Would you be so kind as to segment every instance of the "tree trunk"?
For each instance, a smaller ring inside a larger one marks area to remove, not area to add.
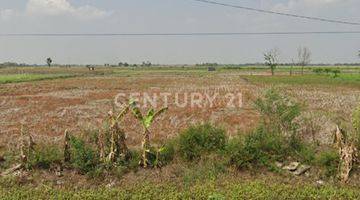
[[[105,140],[104,131],[102,131],[99,133],[98,140],[98,148],[100,161],[102,161],[102,162],[106,160],[105,155],[105,149],[104,149],[105,147],[104,142]]]
[[[113,162],[115,161],[116,151],[117,151],[116,148],[116,143],[117,139],[116,130],[114,130],[114,127],[111,127],[111,139],[110,144],[111,142],[110,151],[110,152],[108,156],[108,160],[109,162]]]
[[[129,156],[129,152],[128,148],[126,144],[126,136],[124,132],[124,131],[119,128],[118,129],[118,146],[117,144],[118,148],[119,154],[123,159],[127,160]]]
[[[148,151],[150,150],[150,133],[148,129],[146,127],[143,134],[142,148],[143,152],[142,153],[142,157],[141,164],[144,168],[148,167],[149,162],[148,159],[148,153],[149,155]]]
[[[68,130],[65,130],[64,137],[64,162],[66,163],[70,162],[71,157],[70,152],[70,136]]]

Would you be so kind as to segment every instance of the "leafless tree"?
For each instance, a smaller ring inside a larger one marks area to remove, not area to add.
[[[305,47],[299,47],[298,50],[298,65],[301,66],[301,72],[303,76],[304,72],[304,67],[308,65],[309,63],[310,65],[311,59],[311,52],[309,48]]]
[[[278,49],[274,48],[275,49],[272,49],[264,53],[265,64],[270,67],[271,71],[271,74],[274,75],[276,67],[277,67],[278,63],[279,52]]]

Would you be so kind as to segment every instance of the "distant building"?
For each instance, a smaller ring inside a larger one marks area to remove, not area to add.
[[[216,68],[214,67],[208,67],[208,70],[209,72],[216,71]]]
[[[95,71],[95,67],[90,65],[85,66],[87,67],[89,71]]]

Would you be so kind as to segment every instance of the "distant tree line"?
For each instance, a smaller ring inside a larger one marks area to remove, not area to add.
[[[209,67],[210,66],[215,67],[220,65],[217,63],[201,63],[199,64],[194,65],[197,66],[208,66]]]

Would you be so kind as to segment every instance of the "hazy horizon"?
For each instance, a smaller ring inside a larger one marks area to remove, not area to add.
[[[145,62],[174,64],[185,63],[193,64],[206,62],[213,63],[259,63],[264,61],[262,55],[267,49],[277,48],[281,51],[280,62],[287,63],[296,58],[297,48],[301,46],[305,46],[312,50],[312,63],[356,63],[360,62],[358,55],[360,44],[359,34],[332,35],[250,35],[215,36],[132,36],[96,37],[10,37],[0,36],[0,63],[5,62],[31,63],[44,64],[46,57],[53,57],[54,63],[65,64],[114,64],[119,62],[138,63]],[[1,0],[0,5],[0,34],[35,33],[182,33],[193,32],[197,33],[206,32],[278,32],[301,31],[360,31],[360,26],[355,26],[327,23],[252,12],[231,8],[206,4],[189,0],[155,0],[151,1],[139,0],[109,0],[105,1],[93,0]],[[355,0],[219,0],[219,2],[289,13],[349,21],[360,22],[360,1]]]

